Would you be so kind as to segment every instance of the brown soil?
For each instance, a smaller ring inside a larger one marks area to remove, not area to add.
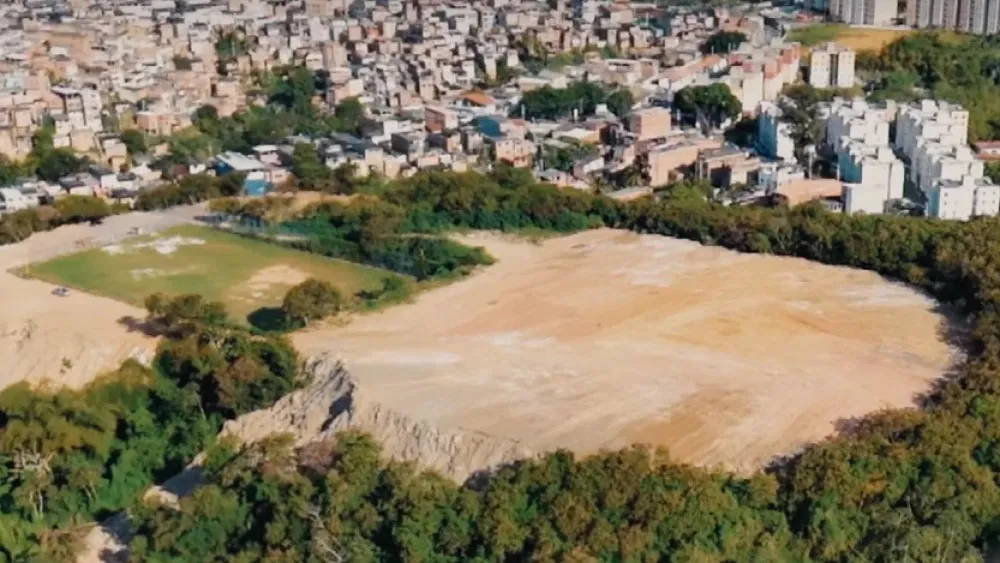
[[[464,428],[518,441],[537,451],[565,446],[585,453],[639,441],[668,446],[677,459],[744,470],[832,433],[838,421],[888,407],[910,406],[951,364],[954,350],[939,338],[944,320],[930,298],[869,272],[818,265],[801,260],[744,255],[667,238],[601,230],[531,244],[489,235],[466,236],[466,242],[483,245],[500,261],[469,279],[422,295],[415,303],[359,318],[346,327],[327,327],[296,334],[294,343],[307,355],[331,350],[340,355],[371,399],[410,417],[446,428]]]

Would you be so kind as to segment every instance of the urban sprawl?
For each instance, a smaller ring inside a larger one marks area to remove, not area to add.
[[[903,12],[878,0],[778,8],[769,4],[679,9],[654,4],[589,0],[510,1],[340,0],[25,0],[0,7],[0,177],[0,213],[9,213],[72,195],[89,195],[130,205],[141,192],[190,174],[240,174],[247,194],[256,196],[300,186],[339,171],[355,179],[390,180],[433,168],[460,171],[502,166],[528,169],[539,179],[568,189],[597,190],[619,198],[660,196],[679,183],[698,184],[718,203],[736,205],[819,200],[832,211],[848,213],[904,213],[959,220],[1000,213],[1000,188],[987,177],[983,162],[1000,155],[1000,143],[969,144],[969,111],[953,103],[935,100],[866,102],[852,49],[830,41],[808,47],[790,40],[790,30],[824,16],[850,24],[948,27],[959,31],[996,32],[994,4],[944,7],[912,1]],[[799,87],[832,93],[818,104],[823,133],[815,144],[798,144],[788,91]]]

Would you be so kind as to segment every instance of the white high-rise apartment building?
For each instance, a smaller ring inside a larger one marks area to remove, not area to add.
[[[902,161],[895,157],[889,145],[889,125],[896,115],[896,108],[894,104],[873,105],[860,98],[853,100],[836,99],[830,106],[827,120],[826,141],[837,153],[838,176],[844,183],[843,197],[845,213],[857,213],[878,214],[885,212],[888,202],[902,198],[905,178],[905,167]]]
[[[897,5],[896,0],[829,0],[829,15],[835,20],[854,25],[890,25],[897,16]]]
[[[843,138],[875,146],[887,146],[889,142],[890,125],[896,115],[896,105],[891,101],[884,104],[872,104],[860,98],[851,100],[846,100],[838,98],[833,101],[829,108],[826,126],[826,141],[828,145],[835,148],[841,145]]]
[[[895,148],[906,156],[912,162],[915,157],[915,152],[919,141],[935,141],[946,146],[962,146],[967,145],[969,114],[962,106],[956,104],[931,100],[923,100],[913,104],[906,105],[900,108],[896,126]]]
[[[809,67],[809,84],[817,88],[849,88],[855,86],[855,53],[852,49],[840,46],[833,42],[829,42],[819,48],[812,50]]]
[[[844,190],[844,210],[848,213],[859,213],[876,214],[883,213],[888,202],[902,198],[904,189],[905,166],[893,153],[890,147],[867,145],[849,141],[838,153],[838,163],[842,180],[846,182]]]
[[[896,124],[895,148],[909,159],[910,180],[922,191],[926,199],[926,214],[931,217],[946,219],[966,220],[976,216],[996,216],[1000,211],[1000,188],[984,176],[984,165],[967,144],[969,112],[959,105],[926,100],[901,107]]]
[[[906,10],[906,25],[921,28],[936,28],[951,29],[978,34],[994,34],[1000,32],[1000,0],[908,0]]]

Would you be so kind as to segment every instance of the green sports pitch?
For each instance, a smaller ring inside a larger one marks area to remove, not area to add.
[[[152,235],[134,237],[121,242],[60,257],[30,266],[26,272],[29,276],[56,284],[123,301],[141,307],[147,295],[159,292],[169,295],[197,293],[209,299],[223,302],[234,321],[250,322],[254,313],[280,306],[286,290],[310,277],[329,281],[348,298],[361,291],[379,289],[383,278],[393,274],[387,271],[283,247],[275,244],[205,227],[181,226]]]

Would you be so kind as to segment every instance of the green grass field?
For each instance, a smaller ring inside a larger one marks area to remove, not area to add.
[[[197,293],[209,299],[223,301],[234,320],[246,322],[252,313],[279,306],[286,291],[292,286],[310,277],[331,281],[348,299],[360,291],[380,288],[382,278],[392,274],[387,271],[299,251],[203,227],[185,226],[171,229],[155,235],[132,238],[118,245],[84,251],[30,266],[27,273],[35,278],[123,301],[141,307],[146,296],[159,291],[169,295]]]
[[[788,36],[788,40],[801,43],[804,47],[814,47],[826,42],[833,41],[857,51],[879,51],[886,45],[899,38],[916,32],[916,30],[904,29],[880,29],[852,27],[844,24],[822,23],[802,27],[792,30]]]

